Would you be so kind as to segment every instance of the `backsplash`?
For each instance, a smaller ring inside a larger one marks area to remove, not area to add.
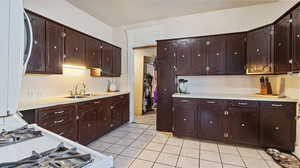
[[[107,87],[108,80],[114,80],[122,90],[122,88],[120,85],[120,78],[116,78],[102,77],[95,78],[90,76],[90,70],[86,69],[74,69],[64,68],[63,75],[40,75],[26,74],[22,82],[21,101],[24,101],[33,99],[50,97],[57,96],[63,96],[68,95],[70,90],[72,90],[75,84],[79,82],[85,82],[87,89],[87,93],[92,92],[96,93],[98,92],[102,92],[106,91]]]
[[[243,75],[238,76],[178,76],[178,79],[184,79],[188,80],[188,92],[193,93],[225,93],[231,94],[229,93],[238,94],[252,94],[260,92],[260,85],[259,81],[260,75],[247,76]],[[277,75],[279,76],[272,75],[268,76],[272,85],[273,93],[279,93],[280,79],[283,76],[286,80],[286,87],[285,92],[288,97],[295,98],[299,98],[300,86],[300,79],[297,74],[290,77],[286,75]]]

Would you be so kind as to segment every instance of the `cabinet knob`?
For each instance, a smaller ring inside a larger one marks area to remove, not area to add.
[[[290,59],[289,62],[289,64],[293,64],[293,59]]]
[[[57,49],[57,46],[52,47],[55,49]]]
[[[206,68],[206,71],[209,71],[210,69],[210,67],[208,65]]]
[[[221,55],[219,54],[221,53],[216,53],[217,56]]]
[[[100,46],[101,49],[103,49],[103,46]]]
[[[275,128],[276,132],[277,131],[280,129],[277,125]]]
[[[185,121],[188,120],[184,118],[183,120]]]
[[[297,34],[296,37],[299,38],[300,38],[300,34]]]
[[[64,58],[68,57],[64,54],[63,57]]]
[[[242,127],[245,127],[245,124],[241,124]]]
[[[114,106],[110,106],[110,109],[114,109]]]
[[[280,42],[279,41],[278,46],[281,46],[283,44]]]
[[[167,90],[168,89],[164,89],[165,93]]]
[[[213,121],[209,121],[209,124],[213,124]]]
[[[91,127],[91,124],[88,124],[88,127]]]
[[[238,52],[234,52],[234,55],[238,55]]]
[[[206,41],[206,45],[210,45],[211,42],[210,41]]]
[[[224,111],[224,115],[227,116],[229,115],[229,112],[228,111]]]
[[[78,51],[79,49],[80,48],[75,48],[75,51]]]
[[[238,105],[242,105],[243,106],[248,105],[248,103],[243,102],[239,102]]]
[[[36,40],[34,40],[34,44],[37,45],[38,43],[38,41]]]
[[[202,55],[200,54],[196,55],[199,57]]]
[[[176,57],[176,53],[174,53],[173,56]]]
[[[167,51],[167,48],[164,48],[165,51]]]
[[[260,51],[260,49],[256,49],[256,52],[259,53]]]
[[[96,55],[95,51],[94,53],[93,51],[92,55]]]
[[[183,58],[186,56],[182,55],[182,59]]]
[[[227,138],[229,137],[229,134],[228,133],[224,133],[224,137]]]
[[[215,104],[217,102],[213,101],[206,101],[206,103],[211,104]]]

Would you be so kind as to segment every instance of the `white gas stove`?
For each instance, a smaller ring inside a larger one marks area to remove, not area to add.
[[[23,168],[27,167],[38,168],[85,168],[109,168],[113,167],[113,157],[104,155],[79,144],[60,136],[55,134],[36,125],[35,124],[31,125],[19,126],[25,123],[17,114],[14,116],[8,117],[5,122],[10,124],[6,124],[4,125],[9,126],[4,129],[10,128],[10,130],[2,131],[2,142],[0,133],[0,152],[0,168]],[[55,153],[59,155],[58,151],[62,152],[66,151],[70,152],[56,158],[51,155],[49,151],[53,151],[56,149]],[[36,160],[32,160],[33,157]]]

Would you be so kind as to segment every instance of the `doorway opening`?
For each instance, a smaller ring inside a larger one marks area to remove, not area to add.
[[[134,97],[135,101],[135,120],[134,122],[143,124],[152,125],[156,125],[156,115],[157,93],[157,80],[156,57],[156,46],[148,46],[144,47],[134,48],[134,85],[135,93]]]

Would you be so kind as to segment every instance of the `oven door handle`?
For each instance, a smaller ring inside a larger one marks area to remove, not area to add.
[[[27,51],[28,49],[28,53],[24,53],[24,56],[28,55],[27,56],[25,62],[23,64],[23,74],[27,73],[26,72],[26,69],[29,62],[30,57],[32,52],[33,42],[33,32],[32,27],[29,16],[28,15],[25,11],[24,9],[24,13],[25,19],[28,21],[26,22],[25,20],[25,30],[29,31],[30,32],[25,32],[29,34],[29,45],[25,46],[28,48],[24,50]]]

